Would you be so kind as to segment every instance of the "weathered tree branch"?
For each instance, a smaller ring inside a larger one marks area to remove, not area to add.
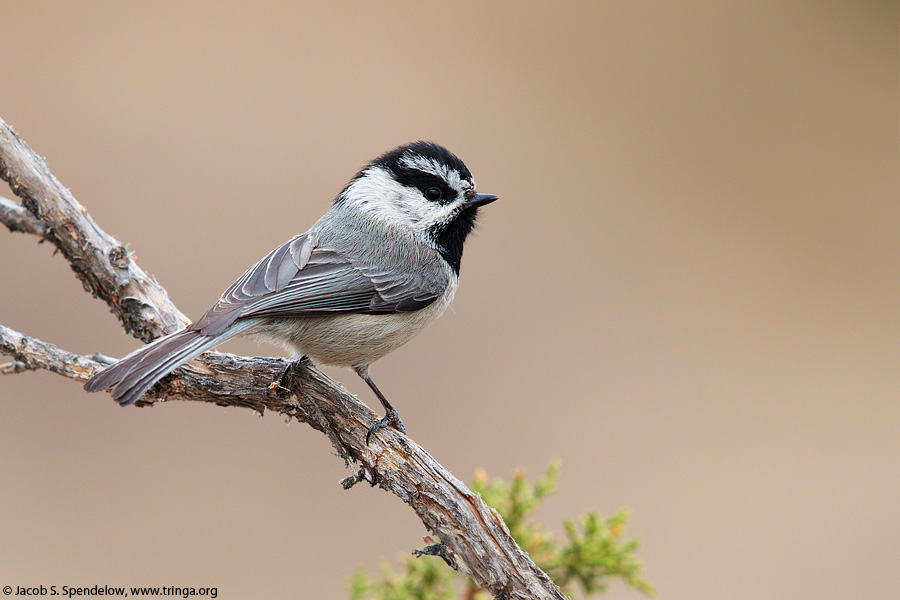
[[[224,406],[242,406],[261,413],[267,409],[299,420],[326,434],[341,457],[358,465],[356,474],[342,481],[347,489],[363,479],[395,494],[412,507],[428,529],[440,537],[441,543],[424,550],[464,569],[477,584],[501,599],[564,599],[562,593],[516,544],[499,515],[408,437],[392,429],[381,429],[367,446],[365,435],[375,416],[371,410],[305,360],[294,363],[275,358],[250,358],[211,352],[194,359],[157,384],[137,405],[148,405],[171,400],[202,401]],[[161,288],[132,261],[121,244],[103,232],[11,128],[0,119],[0,177],[7,181],[32,216],[45,226],[42,230],[10,202],[0,205],[2,222],[9,228],[45,236],[60,249],[89,292],[106,300],[127,330],[146,340],[178,328],[184,319]],[[73,354],[0,325],[0,352],[15,357],[15,362],[0,366],[0,372],[45,369],[82,382],[106,362],[100,358]]]
[[[44,237],[46,234],[47,230],[42,221],[34,217],[21,205],[0,195],[0,222],[13,232],[18,232],[27,233]]]
[[[55,346],[27,336],[1,325],[0,326],[0,353],[15,356],[18,366],[10,370],[15,371],[45,369],[72,379],[81,380],[86,380],[101,364],[89,358],[70,353]]]
[[[0,178],[6,181],[31,215],[43,223],[45,227],[44,237],[53,243],[66,258],[87,291],[107,302],[127,331],[146,342],[181,328],[190,322],[170,301],[164,289],[134,263],[124,245],[104,232],[70,193],[49,171],[44,160],[35,154],[10,126],[0,119]]]

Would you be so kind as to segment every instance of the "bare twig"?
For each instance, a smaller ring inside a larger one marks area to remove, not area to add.
[[[436,556],[443,559],[448,566],[457,571],[460,570],[459,569],[452,552],[443,542],[433,543],[430,537],[426,536],[426,540],[431,543],[421,549],[416,549],[411,552],[416,558],[426,555]]]
[[[127,331],[146,342],[181,328],[189,322],[170,301],[164,289],[153,280],[133,262],[123,244],[103,231],[71,194],[49,171],[44,160],[35,154],[10,126],[0,119],[0,177],[7,182],[31,215],[43,223],[45,227],[44,236],[60,250],[87,290],[107,303]]]
[[[223,406],[240,406],[262,413],[267,410],[293,417],[328,435],[339,454],[361,465],[362,477],[395,494],[414,509],[427,528],[441,538],[440,545],[429,546],[422,553],[434,554],[463,567],[477,584],[504,598],[564,598],[558,589],[516,544],[499,515],[408,437],[392,429],[383,429],[366,445],[366,433],[376,414],[322,373],[307,359],[293,364],[278,358],[250,358],[210,352],[200,356],[157,384],[137,405],[142,406],[173,400],[208,402]],[[33,368],[46,369],[82,382],[103,365],[89,357],[71,354],[53,345],[0,326],[0,351]],[[291,377],[281,378],[290,365]]]
[[[22,367],[10,370],[10,372],[20,372],[26,370],[45,369],[72,379],[83,381],[87,379],[97,367],[102,366],[91,359],[64,351],[55,346],[30,337],[0,325],[0,352],[13,356]]]
[[[31,367],[24,363],[20,361],[13,361],[9,362],[0,364],[0,374],[10,374],[19,373],[30,370],[36,370],[35,368]]]
[[[21,205],[0,195],[0,222],[4,225],[12,232],[21,232],[45,237],[47,229],[43,222],[33,216]]]
[[[341,457],[359,464],[357,474],[342,481],[346,489],[362,479],[388,490],[410,505],[428,529],[440,538],[440,543],[429,546],[422,552],[435,554],[465,570],[479,586],[504,599],[565,599],[561,592],[513,540],[499,515],[408,437],[392,429],[381,429],[368,445],[365,435],[375,416],[371,410],[305,360],[293,364],[277,358],[251,358],[208,352],[194,359],[157,384],[136,405],[141,406],[169,400],[201,401],[224,406],[242,406],[261,413],[268,409],[297,419],[326,434]],[[47,225],[46,236],[60,249],[89,290],[106,301],[128,330],[146,340],[178,327],[183,318],[161,288],[133,263],[121,244],[103,232],[11,128],[0,120],[0,177],[8,181],[29,212]],[[9,372],[42,368],[82,382],[105,363],[98,354],[91,357],[74,354],[0,325],[0,352],[15,357]]]

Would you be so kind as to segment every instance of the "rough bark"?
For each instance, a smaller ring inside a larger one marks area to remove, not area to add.
[[[0,119],[0,178],[7,182],[30,215],[45,225],[43,237],[53,243],[65,257],[87,291],[104,300],[120,320],[126,331],[147,342],[185,326],[189,321],[170,301],[164,289],[134,263],[124,245],[101,229],[77,200],[50,172],[44,160],[33,152],[10,126]],[[9,226],[5,217],[2,221]]]
[[[262,413],[268,410],[297,419],[326,434],[337,451],[356,472],[342,482],[346,489],[363,480],[391,492],[408,504],[441,542],[420,552],[437,555],[468,573],[474,581],[500,599],[563,599],[562,593],[516,544],[499,515],[410,438],[392,429],[382,429],[366,445],[366,432],[376,415],[307,360],[291,363],[280,358],[251,358],[211,352],[201,355],[161,381],[136,404],[142,406],[175,400],[208,402],[222,406],[240,406]],[[146,341],[179,328],[187,321],[169,300],[166,291],[136,266],[122,244],[101,230],[84,209],[10,127],[0,119],[0,177],[6,180],[23,205],[3,199],[0,203],[0,219],[9,229],[38,235],[56,244],[88,291],[107,302],[127,331]],[[17,373],[28,370],[45,369],[82,382],[109,360],[99,355],[81,357],[0,325],[0,353],[13,356],[15,360],[0,366],[0,373]]]
[[[21,205],[7,198],[0,196],[0,223],[3,223],[12,232],[19,232],[33,234],[42,237],[46,234],[47,229],[42,222],[34,217]]]

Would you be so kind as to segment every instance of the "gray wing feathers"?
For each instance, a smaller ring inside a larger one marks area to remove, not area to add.
[[[442,294],[448,282],[446,278],[442,278],[443,273],[434,269],[424,269],[417,273],[391,273],[372,267],[357,266],[357,270],[372,282],[377,292],[370,300],[370,312],[408,312],[418,310],[427,306]]]
[[[311,256],[312,252],[318,244],[318,234],[312,231],[306,234],[299,236],[292,241],[291,246],[291,256],[298,265],[299,269],[303,269],[307,264]]]
[[[264,286],[267,291],[277,291],[284,288],[293,278],[299,270],[299,265],[290,251],[291,244],[285,244],[276,249],[266,264]]]
[[[351,312],[374,313],[378,314],[413,311],[426,307],[442,294],[448,282],[448,275],[432,263],[421,265],[417,272],[394,272],[349,259],[331,248],[317,247],[318,237],[312,232],[295,237],[271,252],[243,275],[223,294],[219,301],[190,328],[206,335],[218,335],[239,318],[250,317],[297,317]]]
[[[303,234],[292,239],[273,250],[239,278],[224,292],[218,302],[189,328],[207,335],[216,335],[222,332],[238,318],[244,314],[243,307],[252,300],[285,288],[293,279],[300,270],[301,258],[304,250],[310,240],[308,234]]]
[[[327,250],[319,250],[314,252],[307,266],[284,288],[249,301],[241,308],[241,316],[255,316],[259,315],[296,313],[296,316],[319,313],[360,311],[365,309],[376,290],[374,284],[347,261],[335,253]]]

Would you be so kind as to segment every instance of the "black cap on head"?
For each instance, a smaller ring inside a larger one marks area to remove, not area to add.
[[[406,145],[400,146],[388,152],[373,160],[371,164],[385,167],[394,173],[401,181],[404,176],[414,176],[418,171],[402,162],[402,158],[411,154],[417,154],[427,159],[431,159],[458,172],[461,179],[472,181],[472,175],[462,160],[444,147],[436,143],[425,141],[418,141]]]
[[[472,176],[465,164],[447,149],[432,142],[418,141],[392,150],[375,159],[369,166],[380,166],[390,171],[395,179],[403,185],[416,188],[425,194],[426,190],[436,188],[441,192],[435,201],[442,203],[452,202],[456,197],[459,190],[452,188],[451,182],[472,181]],[[435,164],[439,166],[437,170],[433,168]]]

